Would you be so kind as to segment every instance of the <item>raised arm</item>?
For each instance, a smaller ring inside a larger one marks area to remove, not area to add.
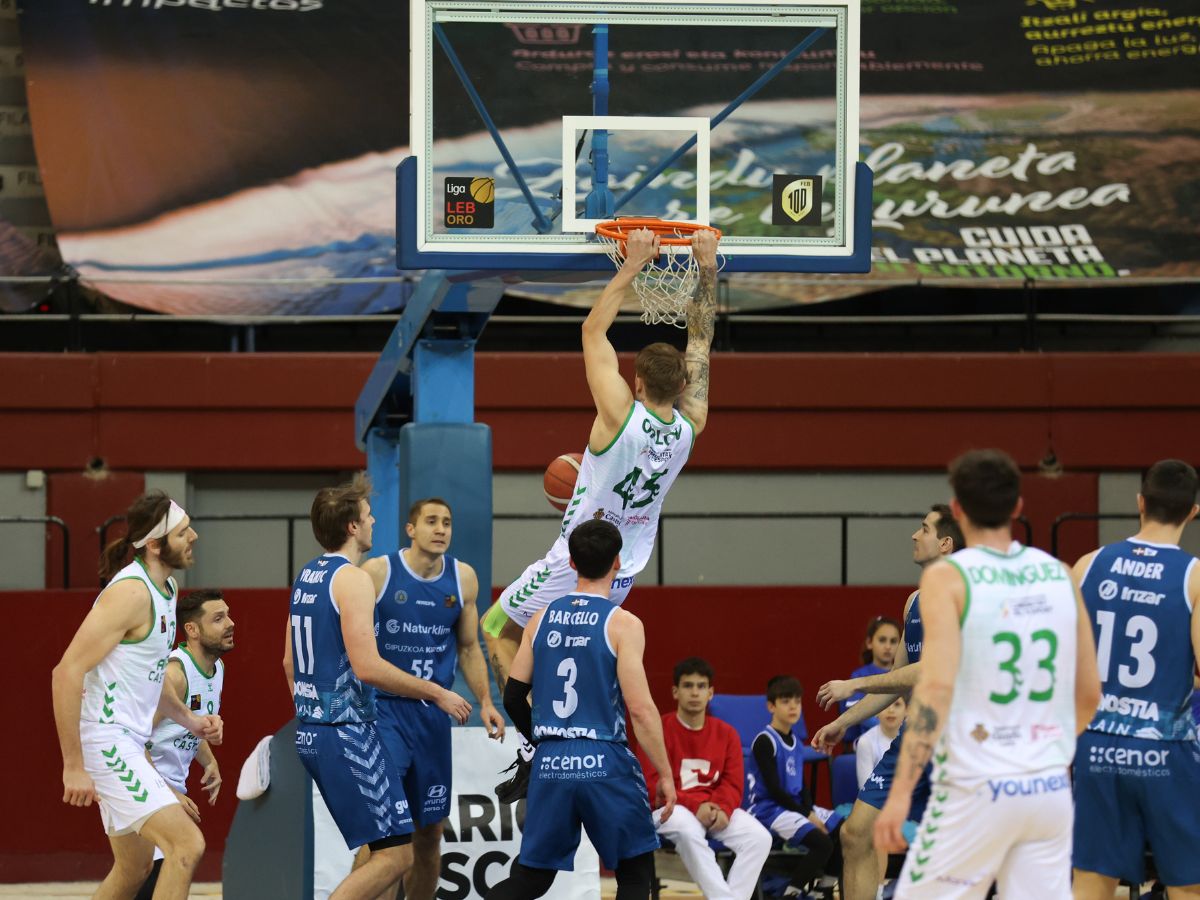
[[[960,618],[965,600],[965,585],[959,571],[948,563],[938,562],[926,569],[921,580],[921,599],[925,636],[920,679],[914,689],[899,760],[887,801],[875,824],[875,846],[890,852],[899,852],[907,845],[901,831],[910,809],[913,789],[929,761],[945,726],[952,699],[961,656],[961,635]]]
[[[476,603],[478,592],[478,577],[472,567],[460,561],[457,565],[459,569],[459,581],[462,592],[462,610],[458,623],[457,633],[458,661],[468,685],[480,705],[481,718],[490,737],[502,740],[505,732],[505,722],[492,702],[486,664],[479,642],[479,618]]]
[[[679,402],[679,408],[694,425],[697,435],[706,426],[709,405],[710,354],[715,328],[717,274],[716,254],[717,239],[713,231],[701,230],[692,238],[692,249],[699,268],[699,282],[687,308],[687,322],[688,338],[685,354],[687,370],[687,383]]]
[[[658,255],[658,238],[647,229],[637,229],[631,233],[626,243],[626,258],[602,293],[582,325],[582,344],[586,377],[597,411],[597,416],[589,438],[589,445],[595,453],[603,450],[619,432],[625,421],[633,401],[632,391],[620,372],[616,352],[608,338],[607,333],[618,313],[626,290],[647,263]]]
[[[395,695],[425,700],[435,704],[462,724],[469,716],[472,707],[466,700],[434,683],[408,674],[389,663],[380,656],[374,632],[375,595],[372,580],[366,572],[356,567],[344,566],[335,573],[332,591],[340,612],[342,636],[352,669],[360,680]]]

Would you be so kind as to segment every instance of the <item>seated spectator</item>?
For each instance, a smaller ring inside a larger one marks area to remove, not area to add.
[[[904,697],[898,697],[893,703],[880,712],[878,718],[879,724],[865,732],[859,739],[856,746],[856,755],[857,783],[860,790],[898,733],[906,712],[906,701]]]
[[[678,801],[668,821],[660,823],[658,810],[653,814],[659,835],[673,843],[687,870],[706,898],[724,900],[747,900],[754,895],[759,876],[772,844],[770,834],[756,819],[740,807],[743,795],[744,763],[739,736],[732,726],[707,714],[707,706],[713,695],[713,670],[707,662],[694,656],[675,665],[673,694],[678,708],[662,716],[665,744],[675,778]],[[737,855],[727,877],[723,875],[713,849],[707,841],[711,836]],[[655,798],[657,771],[639,751],[639,757],[647,778],[650,799]]]
[[[841,859],[840,849],[831,835],[841,823],[841,818],[836,812],[813,805],[803,780],[802,744],[794,729],[801,715],[802,684],[795,677],[779,675],[769,680],[767,688],[767,708],[771,715],[771,722],[754,740],[749,768],[750,813],[789,846],[806,848],[808,853],[798,857],[788,892],[795,893],[806,892],[820,896],[832,897],[832,888],[837,880],[830,875],[840,869]]]
[[[891,670],[901,636],[901,627],[897,621],[889,617],[877,616],[869,622],[861,656],[864,664],[852,672],[851,678],[867,677],[886,673]],[[847,729],[844,740],[852,749],[861,735],[878,724],[878,718],[872,717]],[[856,692],[841,703],[841,711],[844,712],[864,697],[864,693]]]

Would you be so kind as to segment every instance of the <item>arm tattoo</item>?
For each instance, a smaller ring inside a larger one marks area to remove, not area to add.
[[[920,700],[915,700],[909,716],[908,728],[905,734],[901,753],[909,775],[914,779],[918,778],[931,758],[934,750],[934,739],[939,727],[939,716],[937,711]]]
[[[938,717],[936,711],[922,703],[918,703],[916,713],[916,720],[911,726],[914,732],[926,735],[933,733],[937,729],[938,721]]]
[[[698,401],[708,401],[709,385],[710,364],[707,357],[694,357],[689,355],[686,360],[688,384],[686,391],[687,396]]]
[[[715,329],[716,295],[716,269],[709,266],[700,269],[699,281],[695,292],[689,303],[687,312],[688,340],[685,356],[688,383],[684,395],[688,400],[708,404],[710,368],[709,357]]]
[[[716,306],[716,268],[705,267],[700,269],[698,282],[696,290],[688,305],[687,314],[688,336],[688,351],[702,351],[706,353],[710,350],[713,338]]]

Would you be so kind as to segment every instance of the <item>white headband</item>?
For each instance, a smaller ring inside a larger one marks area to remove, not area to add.
[[[139,540],[133,542],[132,546],[139,549],[143,547],[151,540],[164,538],[184,520],[187,516],[186,512],[172,499],[168,511],[159,521],[152,530]]]

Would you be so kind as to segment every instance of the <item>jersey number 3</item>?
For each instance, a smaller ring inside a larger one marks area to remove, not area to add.
[[[557,674],[566,680],[563,686],[564,694],[564,699],[553,701],[552,707],[556,716],[563,719],[567,718],[577,709],[579,702],[578,694],[574,687],[578,675],[576,661],[571,656],[562,660],[557,669]]]

